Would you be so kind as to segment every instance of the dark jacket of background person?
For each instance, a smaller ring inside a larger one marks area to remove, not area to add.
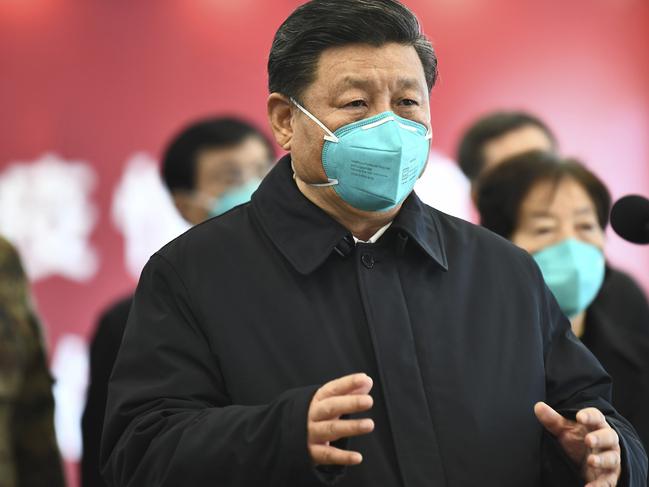
[[[58,487],[64,485],[62,466],[55,436],[53,417],[54,403],[52,392],[53,382],[48,369],[40,327],[30,300],[27,281],[16,250],[5,240],[0,238],[0,487]]]
[[[613,405],[635,428],[644,444],[646,451],[649,446],[649,305],[644,294],[632,278],[624,273],[608,267],[603,285],[595,301],[589,306],[586,316],[585,333],[580,339],[600,361],[613,380]]]
[[[101,478],[99,464],[99,449],[106,406],[108,382],[112,371],[123,335],[132,301],[132,295],[113,305],[101,315],[90,348],[90,379],[87,394],[87,400],[82,419],[83,455],[81,461],[81,487],[106,487],[106,482]]]
[[[407,199],[391,227],[376,244],[353,244],[350,233],[298,192],[287,155],[266,178],[249,203],[195,227],[156,253],[143,270],[111,380],[102,446],[103,474],[111,486],[319,486],[324,478],[313,468],[306,446],[306,413],[316,388],[333,378],[362,370],[374,378],[373,434],[349,439],[349,447],[363,453],[363,464],[345,469],[327,469],[327,475],[342,475],[337,486],[462,486],[483,484],[518,487],[539,485],[546,452],[556,451],[550,442],[543,442],[543,429],[532,412],[535,402],[543,399],[567,417],[588,406],[598,407],[621,436],[623,470],[620,485],[640,485],[646,475],[647,457],[629,425],[609,404],[611,384],[601,365],[574,335],[529,255],[491,233],[427,207],[413,194]],[[549,485],[581,485],[577,472],[569,470]]]

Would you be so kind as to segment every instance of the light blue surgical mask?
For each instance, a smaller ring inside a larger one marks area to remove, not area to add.
[[[212,217],[220,215],[239,205],[246,203],[251,199],[252,195],[260,185],[261,179],[257,178],[253,178],[243,185],[231,188],[220,195],[213,203],[209,211],[209,216]]]
[[[562,310],[569,318],[573,318],[588,307],[596,297],[603,283],[605,272],[605,259],[602,251],[596,246],[574,239],[567,239],[559,243],[548,247],[532,255],[540,268],[546,283],[554,295]]]
[[[329,182],[310,185],[315,186],[333,186],[338,195],[349,204],[358,209],[368,211],[387,211],[397,206],[411,193],[427,162],[432,134],[424,125],[401,117],[390,111],[346,125],[332,133],[323,123],[294,100],[291,100],[299,109],[325,131],[322,155],[322,164]]]

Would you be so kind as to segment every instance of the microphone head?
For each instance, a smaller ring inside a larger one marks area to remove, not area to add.
[[[642,244],[649,243],[649,200],[639,195],[629,195],[622,198],[615,203],[611,211],[611,225],[615,232],[624,239],[633,243]]]

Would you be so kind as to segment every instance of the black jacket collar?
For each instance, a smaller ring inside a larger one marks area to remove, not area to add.
[[[289,155],[285,155],[277,164],[264,180],[252,198],[252,207],[259,220],[262,227],[276,246],[298,272],[305,275],[310,273],[320,266],[343,240],[352,238],[350,232],[302,195],[294,181]],[[444,270],[448,268],[438,217],[431,208],[426,207],[413,192],[406,200],[389,230],[401,230],[416,242],[418,246]]]

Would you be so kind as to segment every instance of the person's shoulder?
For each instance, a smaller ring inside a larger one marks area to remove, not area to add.
[[[0,237],[0,267],[5,275],[19,275],[23,274],[21,261],[17,250],[9,241],[2,237]]]
[[[116,354],[124,332],[133,300],[133,294],[121,298],[112,303],[101,312],[91,340],[91,355],[96,354],[99,350],[106,351]]]
[[[516,286],[523,282],[529,283],[530,288],[538,289],[542,287],[544,282],[539,269],[532,256],[526,251],[505,238],[481,226],[444,213],[434,208],[429,207],[437,224],[442,239],[449,264],[449,269],[467,266],[471,266],[472,271],[485,275],[489,275],[491,279],[503,285],[508,285]]]
[[[629,292],[643,295],[643,292],[640,286],[634,278],[629,274],[621,270],[614,267],[608,264],[605,280],[606,284],[623,294]]]
[[[6,239],[4,237],[0,236],[0,255],[10,254],[13,255],[17,255],[16,251],[12,244]]]
[[[236,207],[219,216],[211,218],[192,227],[165,245],[153,254],[147,265],[149,267],[172,267],[176,273],[182,274],[186,271],[193,273],[201,266],[214,268],[212,264],[218,265],[229,259],[233,259],[238,255],[245,252],[245,248],[250,245],[254,245],[257,238],[255,226],[251,221],[251,204],[247,203]],[[164,260],[164,264],[159,263]]]
[[[209,251],[213,252],[236,243],[249,226],[249,203],[238,206],[219,216],[210,218],[192,227],[165,245],[156,253],[171,260],[179,253],[185,254],[189,253],[194,254]]]
[[[129,294],[128,296],[125,296],[112,303],[103,310],[100,315],[100,321],[106,321],[110,322],[119,321],[119,322],[124,321],[128,316],[133,300],[133,295]]]
[[[533,260],[529,253],[514,244],[505,238],[481,226],[448,214],[426,205],[427,209],[432,212],[434,220],[439,224],[441,234],[447,248],[454,249],[461,253],[478,252],[487,255],[509,256],[529,264]]]
[[[649,333],[649,302],[644,292],[638,283],[627,273],[608,265],[604,282],[600,291],[593,304],[594,309],[615,317],[616,326],[638,331],[644,334]]]
[[[607,264],[605,279],[599,295],[600,300],[609,301],[621,304],[625,306],[643,307],[647,313],[649,319],[649,304],[643,290],[633,277],[625,272]]]

